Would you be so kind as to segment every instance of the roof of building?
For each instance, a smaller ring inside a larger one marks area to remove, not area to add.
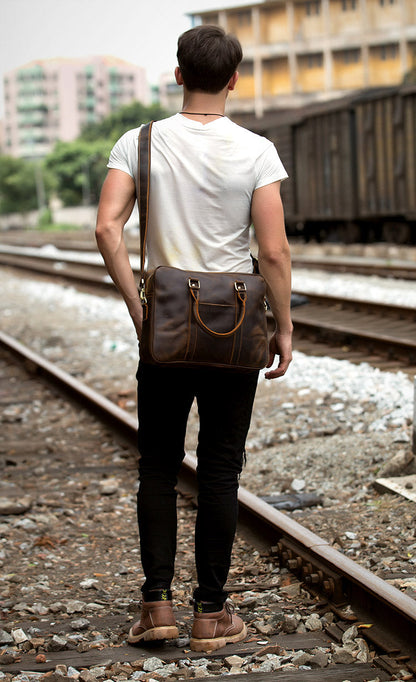
[[[120,66],[136,68],[142,68],[137,65],[115,56],[109,55],[89,55],[91,56],[79,57],[60,57],[60,56],[42,59],[36,59],[26,63],[12,70],[11,72],[30,69],[38,67],[57,67],[68,64],[79,65],[91,65],[100,63],[109,67]]]

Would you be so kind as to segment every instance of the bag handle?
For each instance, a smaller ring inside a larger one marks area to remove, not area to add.
[[[241,309],[240,317],[237,323],[233,329],[227,332],[217,332],[206,325],[201,318],[199,310],[199,297],[200,283],[198,279],[194,278],[188,278],[188,284],[189,290],[194,301],[194,305],[193,307],[195,316],[197,321],[204,330],[216,337],[228,337],[235,333],[243,323],[245,317],[247,292],[246,285],[243,281],[234,281],[234,287],[236,292],[236,296],[242,304]]]
[[[145,280],[144,276],[145,266],[145,254],[148,225],[148,214],[150,190],[151,145],[151,132],[153,121],[142,126],[139,134],[138,143],[138,166],[136,184],[136,191],[139,211],[140,231],[140,272],[139,295],[143,306],[147,308],[147,301],[145,293]]]

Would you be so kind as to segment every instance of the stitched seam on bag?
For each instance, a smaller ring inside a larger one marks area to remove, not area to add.
[[[190,330],[192,345],[190,349],[190,356],[191,362],[195,358],[198,342],[198,338],[199,326],[192,324],[192,320],[194,316],[194,299],[191,293],[189,298],[190,306]]]
[[[232,345],[230,357],[230,364],[235,364],[235,359],[233,360],[235,345],[236,336],[239,330],[237,330],[233,335]],[[236,306],[235,309],[234,327],[236,326],[238,319],[238,310]]]
[[[238,331],[239,331],[239,347],[237,355],[235,359],[235,364],[239,364],[242,351],[242,347],[244,334],[244,321],[242,325]]]
[[[208,327],[201,317],[199,310],[199,305],[210,305],[216,307],[222,306],[223,307],[232,307],[236,310],[235,304],[232,306],[228,304],[220,304],[201,302],[196,298],[195,309],[196,309],[195,316],[198,323],[204,331],[209,333],[216,337],[230,337],[237,332],[238,328],[240,327],[244,320],[245,314],[245,309],[244,312],[239,311],[239,315],[235,317],[234,325],[233,329],[226,332],[218,332]],[[245,302],[241,304],[245,307]],[[241,320],[237,319],[241,316]]]
[[[151,284],[152,284],[151,291],[152,301],[153,313],[151,317],[151,324],[150,333],[149,346],[151,350],[151,355],[157,362],[161,361],[156,351],[155,344],[155,330],[157,311],[157,301],[156,290],[157,284],[154,271],[151,276],[152,278]],[[149,285],[150,283],[150,277],[149,279]]]
[[[188,320],[187,339],[185,353],[185,359],[187,359],[190,352],[191,330],[192,308],[192,302],[191,298],[189,298],[188,311]]]

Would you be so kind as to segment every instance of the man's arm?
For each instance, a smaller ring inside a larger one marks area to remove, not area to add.
[[[279,355],[279,364],[276,369],[265,374],[266,378],[271,379],[284,375],[292,359],[292,335],[293,327],[290,314],[291,280],[291,271],[290,250],[285,231],[283,207],[280,194],[280,182],[276,182],[255,190],[252,201],[251,213],[259,249],[258,253],[259,269],[266,282],[267,288],[267,297],[277,327],[269,342],[269,361],[266,367],[272,367],[275,355]]]
[[[138,338],[140,339],[142,324],[142,308],[133,272],[130,263],[128,254],[123,235],[124,226],[132,211],[136,196],[134,179],[127,173],[116,169],[110,169],[104,182],[101,193],[96,224],[96,238],[98,246],[110,275],[124,299],[135,327]]]

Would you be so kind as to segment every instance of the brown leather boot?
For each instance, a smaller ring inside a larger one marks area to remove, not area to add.
[[[165,639],[174,639],[179,637],[179,632],[176,623],[171,600],[160,600],[162,601],[142,602],[141,618],[131,628],[128,635],[128,643],[135,644],[141,641],[149,641]]]
[[[190,642],[190,648],[194,651],[210,652],[223,647],[228,643],[237,642],[243,640],[247,634],[247,630],[245,624],[240,617],[234,614],[232,605],[226,601],[222,610],[214,612],[202,612],[194,611],[194,619]]]

